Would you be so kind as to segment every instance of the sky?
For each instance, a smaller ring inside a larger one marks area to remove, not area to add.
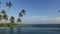
[[[0,0],[0,2],[3,4],[0,4],[0,11],[3,9],[5,9],[8,15],[8,17],[14,16],[16,20],[18,17],[19,12],[23,9],[25,9],[26,13],[26,15],[24,15],[23,20],[23,24],[60,24],[60,12],[58,12],[60,9],[60,0]],[[11,1],[12,5],[12,6],[9,10],[8,7],[6,6],[6,2],[8,2]]]

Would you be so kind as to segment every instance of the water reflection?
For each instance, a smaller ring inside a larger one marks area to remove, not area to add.
[[[3,28],[5,27],[0,27],[0,34],[22,34],[21,28],[20,27],[14,28],[16,27],[11,27]]]
[[[23,27],[16,27],[12,28],[14,27],[10,27],[4,28],[6,27],[0,27],[0,34],[60,34],[60,29],[46,29],[42,28],[44,29],[39,28],[35,28]]]
[[[14,34],[14,28],[12,27],[11,26],[9,30],[10,34]]]
[[[6,34],[6,28],[5,27],[1,27],[0,30],[0,34]]]
[[[18,27],[17,30],[17,34],[22,34],[22,31],[20,27]]]

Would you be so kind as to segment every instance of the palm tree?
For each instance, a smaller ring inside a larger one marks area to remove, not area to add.
[[[1,13],[3,14],[6,14],[6,11],[4,10],[3,9]]]
[[[21,11],[19,14],[19,17],[23,17],[23,15]]]
[[[19,16],[22,23],[23,15],[25,15],[26,11],[23,9],[19,14]],[[21,18],[22,18],[22,19],[21,20]]]
[[[8,17],[5,13],[3,16],[3,19],[8,20]]]
[[[1,10],[3,11],[0,13],[4,14],[2,15],[2,19],[4,19],[5,26],[7,26],[7,24],[6,24],[8,21],[8,17],[5,10]]]
[[[26,11],[24,9],[19,13],[19,17],[23,17],[24,14],[25,16]]]
[[[6,2],[6,6],[9,8],[7,9],[11,8],[12,7],[12,3],[9,1],[10,2]],[[9,11],[10,10],[8,10],[8,11]],[[8,12],[7,11],[7,13],[8,13]]]
[[[19,17],[17,20],[17,26],[20,26],[21,20]]]
[[[8,8],[12,7],[12,3],[10,1],[6,3],[6,5]]]
[[[0,13],[0,20],[2,19],[1,16],[2,17]]]
[[[4,13],[3,17],[5,25],[6,26],[7,26],[8,20],[8,16],[5,14]]]
[[[2,10],[3,18],[3,19],[8,20],[8,17],[5,10]]]
[[[21,19],[19,18],[18,17],[17,22],[21,22]]]
[[[26,12],[26,11],[24,9],[21,11],[24,16]]]
[[[15,17],[11,16],[10,19],[10,24],[11,26],[15,23],[14,22]]]
[[[21,19],[19,17],[17,20],[18,27],[20,25],[21,21]]]

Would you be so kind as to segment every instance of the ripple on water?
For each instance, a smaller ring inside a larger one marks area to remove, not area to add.
[[[5,34],[60,34],[60,28],[38,28],[26,27],[16,27],[12,28],[8,27],[7,28],[3,27],[0,27],[0,33]]]

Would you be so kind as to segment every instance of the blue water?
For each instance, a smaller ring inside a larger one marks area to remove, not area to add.
[[[60,24],[31,24],[30,26],[42,28],[60,28]]]
[[[55,29],[55,27],[51,28],[50,26],[50,28],[44,27],[45,28],[38,27],[40,28],[36,27],[31,27],[33,26],[29,27],[13,27],[15,28],[7,27],[8,28],[4,27],[0,27],[0,34],[60,34],[60,28],[56,27]]]
[[[13,27],[15,28],[6,27],[8,28],[0,27],[0,34],[60,34],[60,28],[39,28],[27,27]]]

